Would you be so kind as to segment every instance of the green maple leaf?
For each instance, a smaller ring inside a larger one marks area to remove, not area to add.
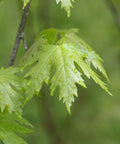
[[[42,87],[44,81],[47,85],[48,84],[50,83],[50,87],[51,95],[53,95],[57,87],[59,88],[59,97],[60,101],[62,99],[66,106],[68,111],[70,112],[70,108],[73,101],[74,103],[74,96],[78,96],[76,84],[78,84],[86,88],[86,86],[83,78],[82,77],[83,74],[87,76],[89,79],[91,78],[97,83],[106,91],[110,94],[111,94],[108,90],[105,83],[101,80],[100,79],[98,74],[92,70],[91,65],[91,64],[102,73],[108,79],[107,75],[103,67],[101,62],[102,60],[87,44],[76,35],[77,30],[68,30],[62,31],[54,29],[54,34],[50,35],[50,32],[53,33],[53,29],[50,29],[43,32],[42,33],[35,43],[28,52],[25,57],[28,57],[24,65],[24,68],[30,66],[30,70],[26,73],[25,77],[29,77],[28,87],[26,90],[27,95],[27,99],[31,98],[35,93],[39,93],[39,92]],[[45,41],[42,45],[41,41],[43,40]]]
[[[33,131],[24,126],[28,126],[32,127],[32,125],[27,121],[23,118],[18,117],[13,113],[9,114],[8,112],[0,112],[0,139],[6,144],[27,144],[23,139],[16,134],[16,133],[20,134],[19,133],[25,134],[26,133],[32,132]]]
[[[56,0],[57,5],[60,1],[61,3],[61,7],[64,8],[67,13],[68,17],[70,16],[70,8],[72,7],[72,3],[71,2],[75,1],[73,0]]]
[[[11,113],[13,111],[17,113],[18,114],[19,114],[23,111],[21,109],[23,98],[22,93],[22,89],[25,85],[25,80],[22,79],[15,75],[19,70],[19,68],[15,68],[11,67],[6,69],[2,68],[0,71],[0,106],[2,113],[6,107],[8,107],[8,111]]]

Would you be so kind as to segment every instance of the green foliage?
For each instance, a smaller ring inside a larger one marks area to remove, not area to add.
[[[20,114],[22,112],[21,108],[23,104],[22,105],[23,98],[22,94],[22,90],[25,85],[25,80],[22,79],[15,75],[19,70],[19,68],[15,68],[11,67],[6,69],[2,68],[0,71],[0,106],[2,113],[6,107],[8,107],[8,111],[11,113],[13,111],[14,111],[18,114]]]
[[[6,112],[0,112],[0,139],[6,144],[27,144],[23,139],[18,136],[17,136],[16,132],[17,133],[21,134],[20,133],[24,134],[29,132],[33,132],[31,130],[26,127],[25,126],[25,125],[31,127],[31,124],[24,119],[15,115],[16,114],[12,112],[11,114],[7,114],[9,113],[5,111]]]
[[[99,72],[109,81],[106,73],[102,65],[103,60],[95,53],[89,45],[85,43],[82,39],[77,36],[78,31],[77,29],[63,30],[60,30],[52,28],[54,29],[49,29],[42,32],[38,37],[32,46],[27,52],[21,62],[22,64],[21,69],[12,67],[6,69],[2,68],[0,71],[0,109],[1,107],[0,116],[0,139],[6,144],[27,144],[22,138],[17,135],[27,133],[32,131],[25,126],[32,126],[26,120],[22,118],[22,108],[25,104],[24,100],[29,101],[34,95],[38,95],[42,87],[44,82],[50,86],[50,94],[53,95],[57,89],[59,91],[58,95],[60,100],[62,99],[66,106],[69,113],[71,113],[70,109],[72,104],[74,101],[74,97],[78,96],[76,83],[77,84],[85,88],[87,87],[84,78],[84,74],[87,78],[91,78],[98,84],[107,92],[111,95],[105,83],[101,80],[99,75],[97,73]],[[68,16],[70,16],[70,9],[74,0],[56,0],[57,4],[61,2],[61,7],[64,8]],[[24,8],[30,0],[23,0]],[[20,70],[23,71],[22,76],[17,75],[21,75]]]
[[[70,8],[72,7],[72,3],[71,2],[75,1],[73,0],[56,0],[57,4],[60,2],[61,2],[61,7],[64,8],[67,13],[68,17],[70,16]]]
[[[21,133],[27,133],[32,131],[22,125],[32,126],[30,124],[30,123],[23,119],[21,115],[22,111],[21,107],[23,107],[24,97],[23,98],[24,92],[23,94],[23,89],[26,85],[26,80],[17,76],[17,75],[15,74],[19,72],[19,68],[15,68],[11,67],[6,69],[2,68],[1,67],[0,74],[0,109],[1,107],[0,116],[0,139],[6,144],[11,144],[15,143],[20,144],[25,144],[27,143],[14,132]],[[8,109],[8,113],[7,111]]]
[[[43,83],[50,84],[51,95],[53,95],[57,87],[59,88],[59,97],[60,101],[62,99],[66,106],[69,113],[70,113],[70,108],[73,101],[74,103],[74,96],[78,96],[76,84],[78,84],[86,88],[86,86],[83,78],[82,77],[83,74],[87,76],[89,79],[91,78],[97,83],[106,91],[110,94],[111,94],[108,90],[105,83],[100,80],[99,76],[93,71],[91,67],[91,62],[96,69],[97,69],[108,79],[107,75],[101,63],[102,59],[82,40],[76,35],[77,31],[76,29],[69,30],[65,30],[61,31],[56,29],[50,29],[43,31],[32,46],[30,50],[28,51],[24,57],[24,68],[28,67],[28,65],[30,69],[28,71],[24,76],[29,78],[28,84],[28,88],[26,89],[27,99],[28,101],[35,94],[39,94],[40,89],[41,90]]]

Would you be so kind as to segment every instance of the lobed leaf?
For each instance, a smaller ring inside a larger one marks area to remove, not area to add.
[[[83,74],[87,76],[89,79],[91,78],[98,84],[107,92],[111,95],[111,94],[108,90],[105,83],[100,79],[98,74],[93,70],[90,64],[91,62],[96,69],[97,69],[108,79],[107,75],[102,65],[102,60],[92,49],[92,48],[76,35],[77,30],[72,29],[72,30],[57,31],[57,32],[54,30],[53,40],[49,32],[53,32],[51,29],[49,29],[41,33],[40,38],[34,43],[37,43],[37,48],[32,46],[32,49],[30,49],[31,53],[25,54],[28,56],[28,60],[26,56],[26,60],[23,67],[25,68],[28,67],[30,68],[28,72],[26,73],[25,77],[30,79],[28,81],[28,88],[26,89],[27,99],[28,100],[33,97],[34,94],[38,94],[42,87],[44,81],[47,85],[48,84],[50,83],[50,87],[51,95],[53,95],[57,87],[59,88],[59,97],[60,101],[62,98],[70,114],[70,108],[73,101],[74,103],[74,96],[78,96],[76,84],[78,84],[86,88],[85,82],[83,78],[82,77]],[[38,45],[39,41],[40,43],[41,38],[45,40],[43,46],[42,44]],[[35,53],[33,49],[37,50],[36,51]],[[56,39],[54,42],[52,41],[55,39]],[[56,32],[57,36],[55,34]]]

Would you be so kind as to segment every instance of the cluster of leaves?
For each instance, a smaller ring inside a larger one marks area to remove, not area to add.
[[[27,85],[27,80],[24,79],[17,76],[16,73],[20,72],[20,68],[15,68],[11,67],[6,69],[2,68],[0,71],[0,113],[0,139],[6,144],[11,144],[15,143],[20,144],[25,144],[26,142],[15,134],[15,132],[22,133],[30,132],[31,130],[28,129],[21,125],[26,125],[31,126],[27,121],[22,118],[22,108],[24,104],[25,99],[24,95],[25,95],[24,91],[25,89],[27,94],[26,98],[27,100],[34,95],[34,92],[37,91],[37,92],[41,89],[38,84],[36,84],[31,94],[30,95],[29,87],[31,87],[31,84],[28,88]],[[61,6],[65,9],[69,17],[70,13],[70,7],[72,7],[71,1],[69,0],[56,0],[57,3],[61,2]],[[22,0],[23,2],[23,7],[25,7],[30,0]],[[29,79],[29,84],[31,80],[32,82],[32,77],[30,81]],[[1,3],[4,0],[0,0]],[[50,74],[48,70],[48,75],[50,75]],[[42,82],[40,86],[42,87]],[[45,79],[41,80],[41,81],[45,81],[43,80]],[[36,45],[36,44],[37,43],[33,44]],[[33,48],[36,49],[36,47]]]
[[[85,43],[82,39],[77,36],[78,31],[77,29],[65,30],[60,30],[51,28],[53,29],[48,29],[42,32],[37,38],[34,43],[24,56],[21,61],[21,65],[17,68],[13,67],[7,68],[1,68],[0,73],[0,139],[6,144],[27,144],[22,138],[18,136],[20,132],[23,134],[33,131],[26,127],[32,127],[32,125],[22,117],[22,109],[26,101],[30,100],[34,95],[38,95],[42,87],[44,82],[50,86],[50,92],[53,96],[55,91],[58,87],[59,95],[59,99],[62,99],[65,104],[67,109],[69,113],[71,113],[70,109],[72,104],[74,101],[74,96],[78,96],[77,92],[77,88],[76,84],[86,88],[85,80],[83,79],[83,75],[90,79],[91,78],[98,84],[107,92],[111,95],[107,88],[105,83],[101,80],[99,76],[96,72],[95,69],[101,72],[108,81],[107,75],[102,65],[103,60],[95,53],[89,45]],[[61,1],[61,7],[64,8],[68,16],[70,16],[70,9],[72,5],[73,0],[56,0],[57,4]],[[23,0],[25,7],[30,0]]]
[[[26,120],[22,118],[22,108],[25,102],[31,99],[34,95],[38,95],[41,89],[44,82],[50,86],[50,92],[53,96],[55,91],[58,87],[59,93],[59,100],[63,99],[69,113],[71,113],[70,108],[74,100],[74,96],[78,97],[76,84],[86,88],[86,85],[82,75],[86,75],[89,79],[91,78],[103,88],[107,93],[112,94],[108,90],[105,83],[100,79],[98,74],[92,69],[91,64],[97,69],[108,79],[107,75],[102,65],[102,60],[90,47],[90,46],[77,36],[78,30],[74,29],[68,30],[60,30],[51,28],[44,31],[38,36],[34,43],[24,56],[21,61],[21,65],[19,68],[11,67],[6,69],[2,68],[0,71],[0,109],[1,107],[0,116],[0,139],[6,144],[11,144],[15,143],[22,144],[27,144],[24,140],[18,136],[17,136],[15,132],[20,133],[32,132],[23,125],[31,126]],[[23,78],[19,76],[21,74]]]
[[[11,67],[6,69],[2,68],[0,71],[0,116],[0,139],[6,144],[11,144],[15,143],[20,144],[26,144],[26,143],[23,139],[16,135],[16,131],[18,133],[25,133],[30,132],[32,131],[27,128],[25,128],[25,124],[27,126],[31,126],[26,120],[22,118],[22,108],[24,105],[25,100],[27,100],[31,98],[35,93],[36,92],[40,93],[39,92],[42,86],[42,84],[44,80],[44,78],[39,81],[37,81],[33,82],[34,86],[35,86],[31,92],[33,93],[30,93],[29,88],[33,85],[29,83],[33,81],[32,76],[29,80],[29,81],[24,78],[19,77],[16,75],[20,72],[20,68],[15,68]],[[56,0],[57,3],[61,2],[61,6],[65,9],[68,15],[69,17],[70,15],[70,7],[72,7],[71,1],[69,0]],[[31,1],[32,0],[22,0],[23,2],[23,9],[27,4],[27,3]],[[49,80],[50,71],[49,70],[46,74],[46,76]],[[36,47],[38,43],[36,43],[33,45],[34,49],[32,52],[38,47]],[[37,71],[39,78],[41,77],[41,73],[40,75],[39,72],[40,70]],[[53,87],[57,88],[57,84],[56,86],[54,81],[53,83]],[[24,68],[29,65],[25,64],[24,66]],[[46,63],[46,68],[50,66],[47,66],[48,63]],[[61,91],[61,98],[62,96],[62,90]],[[1,3],[4,0],[0,0]],[[31,75],[32,69],[29,70],[31,70],[30,73]],[[53,88],[51,86],[51,88],[53,92]],[[65,100],[67,103],[67,98]],[[54,30],[53,29],[53,34],[54,34]],[[26,78],[28,74],[26,74]],[[39,87],[39,83],[41,83],[40,85]],[[26,98],[25,95],[26,94],[27,94]],[[52,39],[54,39],[54,36],[53,37]],[[47,71],[47,69],[44,70]],[[64,87],[62,89],[66,87],[62,86]],[[36,84],[34,83],[37,82]],[[26,85],[28,84],[29,86]]]
[[[25,127],[25,125],[28,126],[32,126],[23,118],[22,117],[22,110],[24,98],[23,95],[24,91],[23,88],[24,88],[26,84],[26,80],[17,76],[16,73],[17,73],[21,70],[19,68],[15,68],[11,67],[6,69],[2,68],[1,67],[0,74],[0,109],[1,107],[0,114],[0,139],[6,144],[11,144],[15,143],[20,144],[26,144],[26,143],[23,139],[16,135],[16,131],[18,133],[27,133],[32,131]]]

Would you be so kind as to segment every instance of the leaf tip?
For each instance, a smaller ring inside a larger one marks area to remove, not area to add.
[[[113,96],[113,94],[107,90],[107,93],[111,96]]]
[[[71,108],[70,110],[71,106],[71,103],[66,103],[66,107],[69,114],[70,116],[71,114]]]

